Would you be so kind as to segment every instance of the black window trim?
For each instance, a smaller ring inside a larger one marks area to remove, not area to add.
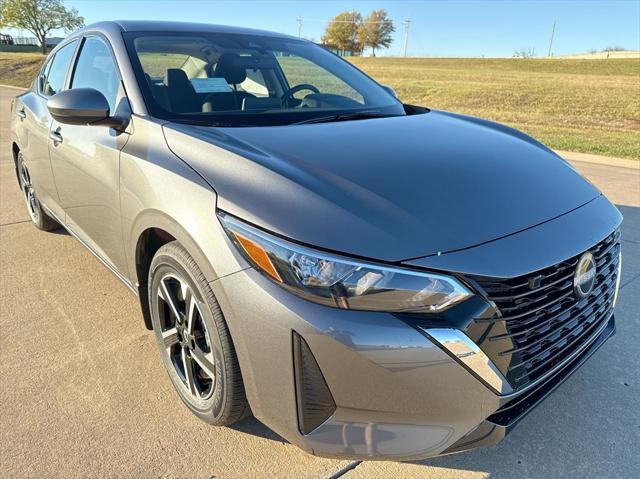
[[[72,43],[76,43],[74,51],[71,58],[71,61],[66,71],[62,86],[62,90],[66,89],[67,82],[70,68],[69,67],[73,62],[78,51],[79,37],[75,36],[60,44],[51,52],[50,57],[44,63],[40,70],[36,79],[36,94],[46,100],[51,97],[46,95],[45,95],[41,88],[44,84],[44,82],[41,83],[39,80],[42,76],[46,68],[49,64],[53,65],[55,58],[60,51]]]
[[[168,111],[158,105],[144,76],[144,70],[142,66],[134,44],[135,38],[166,35],[170,32],[164,31],[147,30],[143,31],[126,31],[122,32],[125,50],[128,58],[148,116],[164,122],[202,122],[232,127],[237,126],[275,126],[291,124],[285,121],[281,123],[273,123],[274,118],[278,121],[279,117],[262,118],[260,113],[242,115],[229,115],[222,112],[214,116],[206,118],[200,118],[195,115],[186,115]],[[398,104],[391,104],[377,109],[389,110],[399,105],[406,114],[407,110],[399,99],[392,95],[375,80],[361,70],[342,58],[327,50],[325,51],[337,57],[378,86]],[[185,36],[208,35],[212,32],[200,31],[171,31],[170,36]],[[306,40],[295,38],[284,38],[283,41],[302,42],[313,43]],[[286,76],[278,63],[279,72],[284,78],[287,84]],[[233,36],[246,34],[242,33],[226,33],[225,35]],[[309,117],[314,116],[310,113]]]
[[[118,61],[111,44],[107,37],[101,33],[96,31],[90,31],[82,34],[80,43],[75,52],[65,81],[65,89],[71,89],[72,81],[76,71],[78,61],[87,39],[92,38],[96,38],[101,41],[107,47],[115,68],[124,97],[131,104],[129,101],[125,85]],[[114,112],[110,112],[110,114],[114,114]]]
[[[82,36],[81,43],[74,56],[66,83],[65,88],[67,89],[71,87],[73,78],[76,70],[78,61],[86,42],[90,38],[96,38],[101,41],[107,48],[115,66],[118,77],[121,84],[124,90],[124,83],[120,68],[112,47],[108,39],[102,34],[98,32],[88,32]],[[126,95],[126,89],[125,91],[125,97]]]

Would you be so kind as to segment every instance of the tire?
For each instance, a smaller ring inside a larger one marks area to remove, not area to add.
[[[247,416],[250,412],[246,398],[240,370],[232,340],[220,307],[208,283],[196,263],[181,245],[174,241],[161,247],[154,256],[149,273],[149,303],[153,328],[165,368],[180,398],[195,415],[208,423],[219,426],[229,425]]]
[[[31,178],[27,167],[23,157],[22,153],[18,153],[18,162],[17,166],[19,185],[25,201],[27,209],[33,224],[39,229],[45,231],[52,231],[60,228],[60,224],[44,211],[32,185]]]

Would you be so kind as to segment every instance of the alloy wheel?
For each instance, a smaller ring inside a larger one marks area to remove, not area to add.
[[[38,223],[40,215],[40,206],[34,191],[28,170],[24,162],[20,162],[19,167],[19,177],[21,189],[30,215],[34,223]]]
[[[216,381],[216,364],[212,347],[212,340],[196,298],[191,288],[185,280],[174,274],[166,274],[159,282],[157,294],[157,304],[164,346],[171,363],[187,392],[195,398],[201,400],[208,399],[213,393]]]

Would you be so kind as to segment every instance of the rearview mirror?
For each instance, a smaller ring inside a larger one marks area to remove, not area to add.
[[[124,125],[124,121],[116,117],[110,117],[110,110],[109,103],[101,92],[91,88],[80,88],[62,91],[52,96],[47,103],[47,107],[53,118],[62,124],[108,126],[118,129]]]
[[[398,97],[398,96],[395,90],[389,86],[383,84],[379,85],[386,91],[392,95],[393,97],[397,99]]]

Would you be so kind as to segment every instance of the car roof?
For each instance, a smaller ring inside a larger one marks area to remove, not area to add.
[[[201,23],[162,21],[136,20],[115,20],[113,21],[106,21],[92,24],[85,27],[78,32],[90,30],[104,31],[106,33],[114,31],[114,27],[122,32],[165,32],[170,33],[174,32],[215,33],[248,34],[262,36],[278,37],[292,39],[297,37],[263,30],[232,26],[217,25]]]

